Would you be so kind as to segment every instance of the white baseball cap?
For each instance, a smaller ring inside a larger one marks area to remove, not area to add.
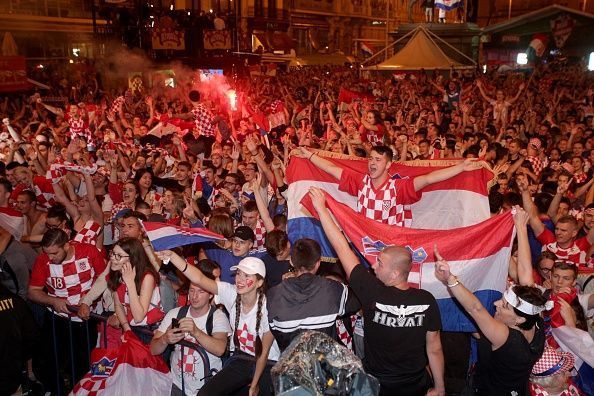
[[[260,259],[255,257],[246,257],[239,262],[238,265],[230,267],[230,270],[233,271],[240,270],[249,275],[253,275],[258,274],[264,278],[265,278],[266,274],[266,270],[264,262]]]

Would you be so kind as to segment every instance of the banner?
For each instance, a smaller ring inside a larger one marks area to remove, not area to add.
[[[464,6],[462,0],[435,0],[435,7],[439,9],[443,9],[444,10],[449,11],[456,8]]]
[[[0,92],[10,92],[28,89],[31,86],[27,80],[25,61],[25,57],[21,56],[0,56]]]
[[[503,292],[506,288],[509,262],[514,234],[514,223],[510,212],[490,218],[483,222],[467,227],[448,230],[429,230],[413,229],[387,225],[366,218],[326,194],[327,206],[339,225],[355,247],[369,262],[374,264],[380,252],[386,247],[394,245],[406,247],[412,254],[413,266],[408,278],[410,287],[420,288],[431,292],[436,299],[441,313],[443,330],[469,332],[476,331],[474,324],[451,296],[446,286],[435,278],[433,248],[436,244],[440,253],[449,263],[453,274],[472,292],[490,312],[494,312],[494,302],[500,299]],[[317,215],[308,195],[301,201],[313,214]]]
[[[208,50],[231,49],[232,47],[232,38],[230,30],[204,30],[203,33],[203,37],[204,49]]]
[[[555,44],[557,48],[563,48],[567,40],[571,34],[575,25],[575,21],[570,15],[564,14],[550,21],[551,29]]]
[[[178,29],[176,22],[171,17],[166,16],[158,19],[155,24],[152,30],[152,43],[153,49],[158,50],[168,49],[171,50],[185,50],[185,31]]]
[[[411,228],[444,229],[457,228],[476,224],[490,217],[487,185],[494,175],[486,167],[469,172],[464,172],[449,180],[431,185],[422,190],[422,199],[418,202],[405,208],[413,213]],[[303,207],[300,202],[311,186],[321,187],[338,201],[356,210],[357,197],[338,190],[338,180],[317,168],[306,159],[292,157],[287,169],[288,193],[288,232],[292,242],[300,238],[307,237],[317,240],[321,244],[323,256],[327,258],[336,257],[325,236],[318,221],[312,217]],[[411,161],[403,163],[393,163],[389,174],[396,178],[404,178],[417,176],[458,163],[460,161]],[[316,154],[322,156],[341,167],[362,173],[367,173],[367,160],[359,158],[319,151]]]

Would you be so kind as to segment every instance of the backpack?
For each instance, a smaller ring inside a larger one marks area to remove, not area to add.
[[[205,326],[206,333],[210,336],[212,336],[213,324],[213,317],[215,312],[219,309],[217,306],[211,305],[208,314]],[[186,317],[190,307],[190,305],[185,305],[178,311],[177,318],[178,320]]]

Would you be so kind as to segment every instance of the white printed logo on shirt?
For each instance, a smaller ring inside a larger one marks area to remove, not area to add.
[[[397,306],[375,303],[377,309],[374,315],[373,322],[390,327],[419,327],[423,325],[425,315],[424,313],[429,307],[429,305],[395,305]]]

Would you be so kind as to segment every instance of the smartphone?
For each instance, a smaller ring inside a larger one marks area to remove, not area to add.
[[[174,329],[179,328],[179,320],[176,318],[172,318],[172,322],[171,326],[173,330]]]

